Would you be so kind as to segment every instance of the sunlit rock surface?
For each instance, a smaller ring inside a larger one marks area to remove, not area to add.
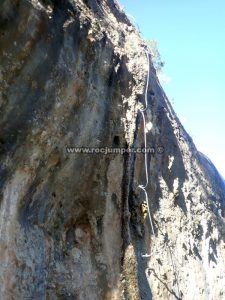
[[[78,299],[83,300],[116,299],[150,299],[221,300],[225,298],[225,227],[224,223],[225,193],[224,182],[208,158],[198,152],[176,116],[159,83],[151,62],[148,95],[148,107],[145,113],[147,125],[147,145],[156,151],[148,156],[149,183],[147,188],[155,235],[151,231],[143,192],[137,185],[145,183],[144,155],[132,153],[118,154],[91,154],[67,153],[67,147],[119,147],[128,148],[144,146],[143,123],[139,109],[143,103],[148,67],[144,44],[138,33],[117,3],[112,0],[67,0],[61,1],[45,0],[2,0],[0,6],[0,299],[7,300],[16,299]]]

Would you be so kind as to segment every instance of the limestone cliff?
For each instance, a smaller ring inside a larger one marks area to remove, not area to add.
[[[159,83],[152,63],[148,66],[144,44],[135,29],[117,3],[113,0],[2,0],[0,4],[0,300],[21,299],[78,299],[82,300],[117,299],[147,299],[221,300],[225,298],[225,254],[224,233],[225,183],[207,157],[197,151],[192,141],[180,123]],[[145,112],[148,130],[147,145],[157,150],[148,157],[149,182],[147,189],[155,234],[151,230],[143,191],[137,187],[145,181],[144,155],[135,153],[113,154],[96,154],[68,153],[67,147],[122,147],[127,149],[144,146],[143,133],[143,124],[139,108],[143,104],[148,67],[150,71],[148,94],[148,107]]]

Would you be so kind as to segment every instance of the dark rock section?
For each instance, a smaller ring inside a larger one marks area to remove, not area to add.
[[[224,299],[224,268],[225,264],[224,243],[224,206],[225,192],[224,183],[210,161],[199,153],[177,118],[158,81],[154,68],[150,63],[150,78],[148,95],[148,108],[146,112],[148,146],[156,150],[148,156],[149,184],[147,188],[155,232],[153,237],[149,224],[144,194],[137,186],[145,182],[144,155],[136,153],[113,154],[93,153],[69,153],[70,147],[121,147],[125,149],[143,146],[143,124],[138,110],[143,102],[148,67],[143,43],[137,32],[116,2],[112,0],[63,0],[29,0],[15,1],[5,0],[0,2],[0,260],[0,289],[1,299],[97,299]],[[143,258],[146,253],[151,256]]]

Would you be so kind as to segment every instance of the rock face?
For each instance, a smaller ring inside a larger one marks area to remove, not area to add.
[[[224,272],[225,264],[225,225],[224,221],[225,203],[225,184],[213,165],[203,154],[199,153],[178,119],[160,85],[151,62],[148,95],[148,107],[145,113],[148,130],[147,145],[159,151],[148,155],[149,182],[147,189],[155,234],[152,233],[146,208],[145,195],[138,185],[145,182],[144,155],[132,153],[116,154],[96,154],[68,153],[68,147],[122,147],[126,149],[144,146],[143,123],[139,109],[144,102],[144,94],[148,69],[145,47],[137,32],[116,2],[112,0],[16,0],[2,0],[0,4],[0,199],[0,292],[2,300],[21,299],[78,299],[82,300],[113,299],[150,299],[221,300],[225,298]]]

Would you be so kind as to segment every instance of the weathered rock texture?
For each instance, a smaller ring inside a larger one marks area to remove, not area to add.
[[[7,300],[16,299],[78,299],[82,300],[113,299],[152,299],[219,300],[225,298],[225,264],[224,225],[225,193],[224,183],[210,161],[198,152],[177,118],[161,87],[151,63],[146,118],[150,129],[147,135],[148,147],[164,146],[165,152],[148,155],[150,206],[156,234],[152,235],[146,210],[145,197],[138,185],[145,182],[144,154],[68,154],[65,146],[106,147],[132,147],[143,146],[143,123],[138,109],[142,103],[148,67],[143,43],[135,29],[114,0],[2,0],[0,4],[0,209],[0,299]],[[150,254],[149,259],[141,256],[146,253]]]

